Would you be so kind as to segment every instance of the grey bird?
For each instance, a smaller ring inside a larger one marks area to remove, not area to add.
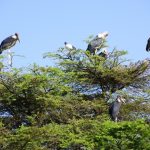
[[[15,45],[17,41],[21,42],[20,41],[19,37],[17,33],[15,33],[15,34],[8,37],[1,42],[0,49],[0,54],[5,50],[9,49]]]
[[[147,42],[146,49],[147,53],[148,52],[150,51],[150,37]]]
[[[122,96],[118,95],[115,101],[111,104],[109,108],[109,112],[110,116],[113,121],[117,122],[120,109],[122,102],[125,103],[125,100]]]
[[[89,50],[90,54],[94,54],[92,55],[96,54],[97,50],[99,50],[101,47],[104,40],[105,40],[109,33],[107,32],[103,32],[101,33],[100,33],[92,40],[91,41],[88,45],[87,50],[88,52]]]

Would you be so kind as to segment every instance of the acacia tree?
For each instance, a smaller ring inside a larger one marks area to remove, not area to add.
[[[60,48],[56,54],[47,53],[44,57],[52,57],[56,59],[58,59],[58,66],[66,73],[70,75],[68,76],[72,79],[67,82],[74,88],[74,89],[80,92],[84,92],[91,89],[92,90],[99,94],[98,96],[103,96],[107,93],[109,92],[110,94],[114,93],[119,90],[131,88],[138,89],[149,89],[149,79],[150,75],[149,73],[150,65],[150,61],[148,60],[139,61],[134,63],[130,62],[130,61],[125,59],[124,57],[127,53],[127,51],[122,50],[122,51],[115,49],[111,52],[110,52],[108,57],[106,58],[102,57],[98,54],[94,55],[89,54],[89,52],[80,49],[76,50],[71,50],[63,48]],[[100,50],[106,47],[106,41],[103,41]]]
[[[98,53],[93,55],[88,52],[84,50],[79,49],[75,50],[71,50],[63,48],[61,48],[55,53],[49,53],[45,54],[45,57],[49,57],[58,60],[58,67],[65,72],[68,76],[70,80],[68,80],[68,84],[72,87],[75,92],[82,94],[84,98],[88,100],[97,99],[103,99],[106,103],[110,99],[113,94],[118,92],[124,95],[128,102],[134,101],[126,105],[126,116],[124,116],[124,119],[131,120],[137,118],[141,113],[146,116],[150,113],[149,104],[150,95],[149,91],[150,87],[150,60],[147,59],[135,62],[131,62],[131,61],[124,58],[128,51],[113,49],[109,54],[107,58],[101,57]],[[98,52],[102,50],[102,49],[106,47],[106,41],[103,42]],[[127,107],[131,109],[129,111]]]

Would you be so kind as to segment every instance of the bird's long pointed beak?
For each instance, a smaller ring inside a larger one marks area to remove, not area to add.
[[[18,38],[19,43],[20,43],[20,39]]]

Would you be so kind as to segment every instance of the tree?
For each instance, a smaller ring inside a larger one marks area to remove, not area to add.
[[[122,50],[122,51],[115,49],[111,52],[109,53],[109,57],[107,58],[102,57],[98,55],[92,55],[90,54],[86,51],[80,49],[72,51],[68,50],[69,49],[60,48],[56,54],[47,53],[44,57],[52,57],[56,59],[58,59],[58,65],[64,72],[68,74],[69,78],[72,78],[68,82],[74,89],[75,90],[79,92],[86,92],[91,90],[93,91],[94,90],[98,96],[105,96],[107,92],[108,93],[112,94],[119,90],[131,88],[137,89],[141,90],[146,87],[148,91],[149,87],[149,80],[150,76],[149,72],[150,66],[150,61],[148,60],[139,61],[134,63],[129,63],[129,61],[122,57],[127,54],[127,51]],[[106,47],[106,41],[103,41],[103,43],[100,49],[101,50]],[[67,56],[68,52],[70,55],[70,57]]]
[[[145,149],[149,149],[150,130],[149,125],[141,118],[144,118],[150,114],[149,104],[150,92],[150,71],[149,73],[150,65],[149,60],[144,60],[133,63],[124,58],[128,51],[113,49],[107,58],[98,55],[98,52],[94,55],[89,54],[88,52],[80,49],[72,50],[61,48],[55,53],[48,53],[43,57],[51,57],[56,59],[58,63],[58,66],[52,67],[44,67],[34,64],[28,67],[19,69],[15,68],[11,68],[11,72],[3,71],[3,65],[1,65],[0,80],[0,111],[1,115],[0,120],[0,149],[5,150],[31,150],[64,149],[66,150],[87,149],[91,150],[96,149],[134,149],[138,150]],[[116,123],[109,121],[108,108],[108,103],[115,94],[122,94],[127,100],[127,104],[122,107],[119,117],[120,122]],[[105,41],[101,46],[100,50],[107,46]]]

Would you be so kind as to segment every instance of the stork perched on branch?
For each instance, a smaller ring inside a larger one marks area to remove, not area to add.
[[[122,96],[118,95],[115,101],[111,104],[109,108],[109,112],[110,116],[113,121],[117,122],[118,118],[118,116],[122,102],[125,103],[125,100]]]
[[[20,43],[19,37],[17,33],[15,33],[15,34],[8,37],[1,42],[0,49],[0,54],[5,50],[9,49],[15,45],[18,40]]]
[[[17,33],[15,33],[15,34],[8,37],[1,42],[0,47],[0,53],[1,55],[3,51],[8,49],[8,63],[11,67],[12,65],[12,55],[10,49],[12,47],[17,43],[15,42],[19,41],[20,43],[19,37]]]
[[[72,59],[72,51],[73,53],[75,49],[76,51],[76,47],[69,43],[65,42],[64,41],[65,48],[69,51],[67,55],[68,58],[71,59]]]
[[[88,45],[87,50],[88,52],[89,50],[90,54],[94,54],[92,55],[96,54],[97,50],[98,50],[103,47],[102,46],[102,45],[104,41],[108,35],[110,33],[106,32],[101,32],[103,33],[100,33],[92,40],[91,41]]]

